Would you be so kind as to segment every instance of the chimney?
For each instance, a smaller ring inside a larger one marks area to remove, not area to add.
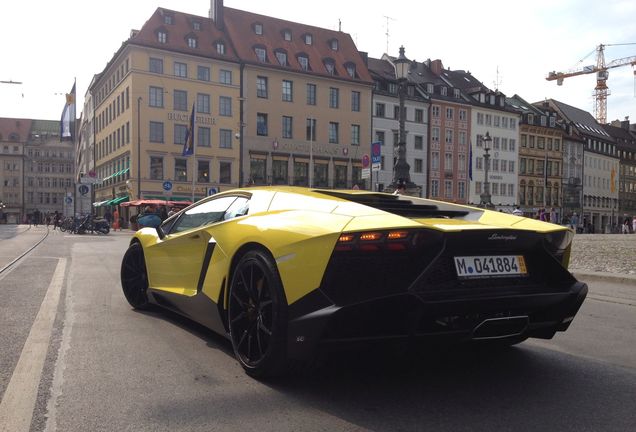
[[[621,127],[625,130],[630,130],[630,127],[629,116],[625,116],[625,118],[621,123]]]
[[[214,22],[216,26],[219,30],[223,30],[224,26],[223,9],[224,9],[223,0],[211,0],[211,7],[209,13],[209,18]]]
[[[139,30],[133,29],[131,29],[130,33],[130,37],[131,39],[137,36],[139,32]]]
[[[437,59],[432,61],[430,66],[432,73],[436,75],[436,76],[440,76],[443,70],[443,67],[441,59]]]
[[[359,52],[360,56],[361,56],[363,61],[366,67],[367,66],[368,68],[368,52],[360,51]]]

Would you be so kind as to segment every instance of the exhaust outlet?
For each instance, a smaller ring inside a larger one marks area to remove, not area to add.
[[[515,316],[513,317],[503,317],[486,319],[474,328],[472,339],[475,340],[479,340],[498,339],[522,335],[527,330],[529,323],[529,316]]]

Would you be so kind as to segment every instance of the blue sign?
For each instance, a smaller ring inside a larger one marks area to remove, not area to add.
[[[173,186],[171,181],[164,181],[163,184],[163,189],[166,191],[171,191]]]
[[[212,187],[208,188],[208,196],[214,195],[214,194],[218,193],[218,189],[215,187]]]
[[[371,160],[372,164],[376,164],[381,163],[381,142],[375,142],[371,144]]]
[[[73,200],[72,197],[66,197],[65,200],[66,204],[72,204]]]

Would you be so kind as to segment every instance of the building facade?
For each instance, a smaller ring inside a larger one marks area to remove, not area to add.
[[[25,219],[24,196],[24,149],[29,138],[32,121],[27,119],[7,118],[0,118],[0,223],[20,223]]]
[[[615,121],[610,125],[604,125],[604,130],[614,138],[618,152],[619,160],[618,193],[619,191],[618,215],[616,223],[621,224],[624,222],[625,218],[632,219],[636,216],[636,134],[630,131],[629,119],[623,121]]]

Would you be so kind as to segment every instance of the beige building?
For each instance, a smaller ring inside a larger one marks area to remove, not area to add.
[[[230,44],[222,33],[216,29],[210,19],[158,8],[140,31],[133,31],[91,87],[94,105],[96,173],[102,181],[96,188],[95,202],[117,199],[114,203],[136,198],[186,200],[193,198],[199,199],[207,195],[212,188],[220,189],[238,186],[240,149],[235,137],[239,129],[239,66]],[[193,107],[195,155],[182,156]],[[166,192],[163,185],[169,180],[173,190]]]
[[[24,150],[30,134],[32,120],[12,118],[0,118],[0,223],[21,223],[25,217],[23,193],[24,192],[23,173]]]

